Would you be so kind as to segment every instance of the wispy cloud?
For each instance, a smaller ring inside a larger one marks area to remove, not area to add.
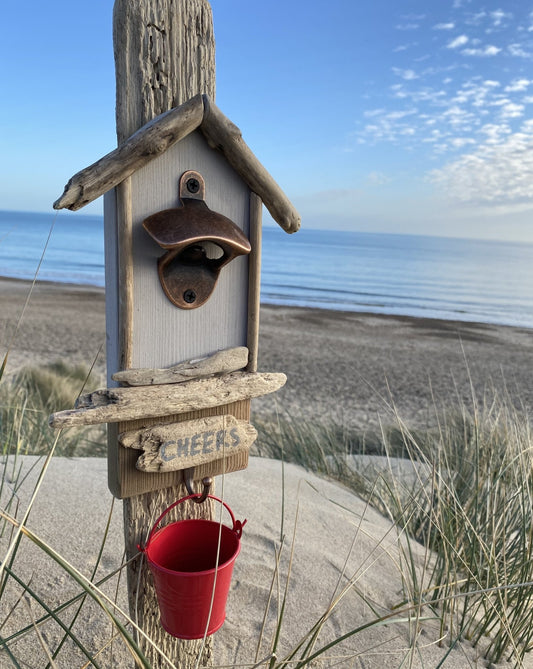
[[[398,24],[394,27],[398,30],[403,31],[408,31],[417,30],[420,26],[420,24],[416,23],[406,23],[402,24]]]
[[[522,92],[527,90],[527,89],[533,82],[532,80],[521,78],[523,79],[519,79],[513,80],[510,84],[505,87],[505,92]]]
[[[493,45],[487,45],[481,48],[469,48],[461,50],[461,54],[468,56],[486,57],[490,57],[498,55],[502,50],[502,49]]]
[[[468,36],[467,36],[463,34],[451,40],[447,45],[447,48],[451,49],[455,49],[465,45],[467,44],[469,40]]]
[[[445,159],[459,171],[461,155],[470,156],[472,161],[483,159],[488,162],[488,153],[478,153],[475,147],[485,147],[485,152],[498,147],[509,146],[501,155],[511,156],[510,138],[516,135],[528,117],[533,115],[533,77],[512,66],[512,57],[533,59],[533,39],[528,31],[529,25],[533,33],[533,11],[514,9],[512,14],[504,5],[478,10],[481,4],[472,0],[459,0],[449,15],[428,14],[424,19],[425,30],[416,34],[416,42],[407,40],[398,47],[390,70],[388,87],[376,88],[372,96],[375,102],[360,120],[359,130],[352,135],[360,142],[374,144],[387,142],[408,151],[419,150],[420,159],[441,163]],[[397,18],[397,24],[422,23],[422,17],[404,15]]]
[[[396,53],[403,52],[415,47],[418,46],[418,42],[410,42],[412,43],[407,43],[401,44],[397,46],[393,49],[393,52]]]
[[[387,184],[391,181],[390,177],[383,172],[373,171],[368,174],[364,185],[373,186],[379,186]]]
[[[506,127],[486,126],[483,132],[493,141],[487,141],[474,151],[466,154],[438,169],[432,171],[429,176],[430,180],[443,189],[456,200],[466,203],[488,203],[503,204],[511,202],[523,202],[533,198],[533,120],[524,122],[520,131],[506,136]]]
[[[533,54],[531,51],[527,51],[520,43],[513,43],[508,45],[507,49],[508,53],[512,56],[523,58],[527,58],[528,59],[533,58]]]
[[[513,18],[513,14],[509,12],[505,12],[503,9],[498,9],[490,12],[490,17],[495,27],[500,27],[503,23],[512,19]]]
[[[419,78],[419,76],[414,70],[410,69],[404,69],[393,67],[392,69],[395,74],[405,80],[409,81],[414,80]]]
[[[519,118],[524,115],[524,105],[510,102],[507,102],[501,109],[501,119]]]

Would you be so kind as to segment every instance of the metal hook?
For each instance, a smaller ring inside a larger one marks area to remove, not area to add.
[[[184,484],[186,488],[189,495],[196,495],[193,498],[193,502],[200,503],[204,502],[208,495],[212,484],[212,477],[204,477],[202,480],[203,487],[203,491],[197,494],[193,489],[194,466],[183,470],[183,476]]]

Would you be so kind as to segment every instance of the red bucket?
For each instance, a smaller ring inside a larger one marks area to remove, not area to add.
[[[231,516],[233,526],[229,527],[218,522],[204,519],[193,519],[174,522],[156,531],[157,526],[167,513],[178,504],[198,496],[190,495],[173,503],[156,521],[151,531],[144,549],[154,581],[160,612],[160,618],[163,628],[174,637],[185,639],[196,639],[215,633],[224,623],[226,613],[225,609],[235,560],[240,551],[240,539],[244,522],[237,521],[228,505],[220,499],[211,495],[207,496],[222,503]]]

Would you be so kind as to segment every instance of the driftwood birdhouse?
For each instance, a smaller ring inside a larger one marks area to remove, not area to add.
[[[245,144],[239,131],[206,96],[199,95],[155,118],[105,157],[72,178],[54,207],[76,210],[105,193],[105,251],[108,388],[80,398],[76,409],[55,414],[50,419],[52,427],[108,422],[109,426],[109,486],[114,495],[122,498],[175,485],[183,481],[184,472],[196,479],[245,468],[256,431],[249,423],[251,398],[278,390],[285,382],[284,374],[257,372],[262,202],[287,233],[299,229],[299,217],[286,197]]]

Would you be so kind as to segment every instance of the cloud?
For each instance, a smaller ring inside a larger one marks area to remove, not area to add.
[[[432,28],[435,30],[451,30],[455,28],[455,23],[451,22],[447,23],[441,23],[437,24]]]
[[[479,131],[481,134],[486,136],[486,144],[501,144],[507,135],[511,134],[511,130],[507,124],[497,124],[492,123],[488,124],[485,124]]]
[[[505,18],[511,20],[513,17],[512,13],[505,12],[501,9],[496,9],[498,10],[491,11],[490,14],[494,26],[497,27],[501,26]]]
[[[508,46],[507,49],[510,55],[512,56],[524,58],[531,58],[533,55],[532,53],[527,51],[523,48],[521,44],[517,43],[513,43]]]
[[[395,26],[396,29],[402,31],[410,31],[418,29],[420,26],[420,24],[414,23],[408,23],[404,24],[399,24]]]
[[[412,42],[408,43],[400,44],[393,49],[393,53],[403,52],[418,46],[418,42]]]
[[[408,116],[411,116],[417,113],[419,111],[415,108],[405,110],[399,110],[390,112],[384,115],[386,118],[392,120],[397,120],[402,119]]]
[[[495,56],[502,51],[502,49],[493,45],[488,45],[482,48],[472,48],[464,49],[460,52],[464,55],[471,56],[488,57]]]
[[[491,203],[498,205],[523,203],[533,198],[533,120],[523,123],[520,131],[504,136],[506,131],[505,126],[499,129],[495,126],[485,126],[484,131],[487,136],[492,138],[473,152],[464,155],[441,168],[430,172],[429,179],[457,201],[470,204]]]
[[[463,148],[470,145],[476,144],[475,140],[471,138],[461,137],[455,137],[457,138],[452,138],[450,141],[451,145],[455,148]]]
[[[463,34],[450,41],[447,45],[447,48],[452,49],[458,48],[467,44],[469,40],[468,36],[467,36]]]
[[[501,111],[501,118],[505,119],[508,118],[518,118],[523,116],[524,110],[524,106],[525,105],[509,102],[502,106]]]
[[[420,78],[412,69],[401,69],[394,66],[392,69],[395,75],[399,76],[405,80],[412,80]]]
[[[522,92],[526,91],[529,86],[533,83],[531,80],[525,79],[518,79],[513,81],[504,88],[505,92]]]
[[[465,23],[469,25],[479,25],[487,16],[487,12],[483,10],[480,11],[472,14],[472,13],[468,14],[465,18]]]

